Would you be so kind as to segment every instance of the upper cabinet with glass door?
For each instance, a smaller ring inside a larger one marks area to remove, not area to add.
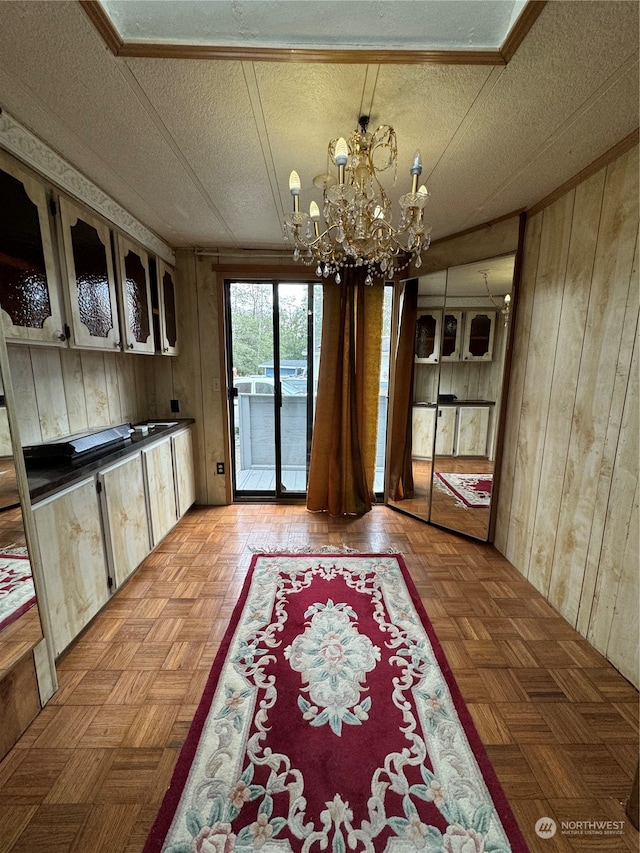
[[[496,317],[496,311],[479,310],[475,311],[467,311],[465,315],[465,331],[463,349],[463,359],[467,361],[491,361],[493,357],[493,347]]]
[[[441,326],[442,322],[442,312],[437,310],[427,310],[418,308],[418,314],[416,322],[415,357],[416,363],[437,363],[440,356]]]
[[[111,232],[107,223],[66,198],[60,197],[61,230],[67,279],[68,317],[71,333],[71,345],[80,348],[111,350],[122,349],[118,318],[116,290],[111,247]]]
[[[120,293],[121,297],[124,346],[127,351],[151,354],[155,352],[153,329],[152,308],[148,255],[146,251],[119,233],[117,241]]]
[[[441,357],[442,361],[460,361],[462,345],[463,311],[447,310],[443,312]]]
[[[66,345],[61,307],[60,288],[52,237],[52,229],[47,196],[44,186],[28,173],[17,166],[7,157],[0,155],[0,281],[0,304],[6,341],[62,346]]]
[[[162,260],[158,258],[158,298],[159,306],[160,350],[163,355],[178,355],[178,347],[175,271]]]

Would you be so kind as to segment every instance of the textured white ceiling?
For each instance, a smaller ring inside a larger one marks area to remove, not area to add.
[[[0,34],[0,105],[49,144],[172,246],[283,249],[281,219],[290,206],[288,174],[295,167],[303,180],[303,206],[313,198],[312,177],[326,170],[326,147],[329,139],[350,133],[362,113],[372,114],[372,125],[391,123],[398,134],[399,158],[397,185],[388,188],[395,198],[409,187],[408,165],[415,149],[421,149],[426,183],[432,195],[426,213],[437,239],[537,202],[638,127],[638,2],[582,2],[549,1],[508,66],[334,64],[113,57],[76,0],[2,2]],[[301,21],[305,0],[290,0],[291,17]],[[414,0],[410,5],[418,10],[431,4]],[[182,3],[162,2],[162,6],[182,8]],[[333,18],[325,26],[339,30]]]
[[[467,297],[478,298],[501,297],[512,291],[515,260],[515,254],[509,254],[462,265],[454,266],[419,277],[419,296],[443,298]],[[484,272],[488,280],[485,285]]]

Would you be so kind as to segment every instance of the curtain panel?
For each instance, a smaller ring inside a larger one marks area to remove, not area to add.
[[[366,269],[345,269],[342,285],[326,282],[323,289],[323,322],[317,396],[307,495],[307,508],[312,511],[327,511],[331,516],[362,515],[370,510],[375,499],[374,486],[379,394],[384,285],[365,286]]]
[[[414,369],[414,354],[417,314],[418,278],[404,281],[400,294],[399,327],[394,368],[394,389],[390,419],[391,438],[389,445],[389,457],[387,461],[389,497],[396,502],[413,496],[414,486],[412,467],[412,416]]]

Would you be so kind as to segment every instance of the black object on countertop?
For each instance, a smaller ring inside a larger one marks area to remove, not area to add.
[[[108,447],[129,438],[133,430],[130,423],[126,423],[70,436],[50,442],[24,446],[23,451],[26,468],[36,467],[43,464],[49,464],[57,460],[74,461],[87,458],[97,453],[102,453]]]

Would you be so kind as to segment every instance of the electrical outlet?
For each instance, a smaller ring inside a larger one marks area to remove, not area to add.
[[[177,413],[180,411],[179,406],[179,401],[176,399],[172,399],[171,401],[170,399],[170,404],[171,412],[173,413]]]
[[[216,473],[220,475],[224,475],[225,471],[225,466],[224,462],[217,462],[216,465]]]

